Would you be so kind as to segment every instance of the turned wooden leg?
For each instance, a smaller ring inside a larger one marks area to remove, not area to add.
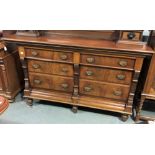
[[[129,117],[129,115],[127,114],[122,114],[120,118],[123,122],[127,121]]]
[[[78,109],[78,107],[77,106],[73,106],[72,108],[72,112],[75,113],[77,113]]]
[[[138,122],[140,118],[140,111],[138,107],[136,110],[136,113],[135,122]]]
[[[140,119],[140,113],[143,106],[143,104],[145,100],[145,96],[142,96],[141,99],[140,103],[136,109],[136,113],[135,122],[138,122]]]
[[[32,106],[33,104],[33,99],[28,98],[27,101],[27,105]]]

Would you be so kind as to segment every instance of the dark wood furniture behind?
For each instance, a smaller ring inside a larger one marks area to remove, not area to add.
[[[13,49],[9,47],[6,46],[7,50],[6,51],[4,50],[5,46],[1,43],[0,44],[1,45],[0,52],[0,95],[5,97],[10,101],[8,102],[13,102],[15,98],[16,95],[23,89],[24,79],[23,73],[19,56],[17,49]]]
[[[59,102],[73,105],[73,111],[76,112],[78,106],[81,106],[99,109],[112,111],[121,113],[123,120],[126,120],[132,113],[133,98],[136,93],[136,87],[143,64],[143,60],[147,57],[151,57],[154,52],[151,48],[147,46],[144,48],[136,46],[117,44],[116,40],[117,32],[115,31],[42,31],[39,37],[22,36],[15,33],[6,33],[3,38],[3,41],[8,44],[13,43],[17,45],[25,76],[25,84],[24,97],[27,98],[27,104],[32,105],[33,99],[38,99]]]
[[[148,72],[147,72],[143,74],[147,74],[146,80],[144,79],[145,80],[144,87],[142,90],[144,90],[141,93],[141,98],[138,105],[137,104],[136,113],[136,121],[143,120],[155,120],[155,114],[151,116],[149,113],[149,115],[147,114],[142,114],[142,110],[144,107],[144,102],[146,102],[146,105],[151,106],[149,105],[154,104],[155,106],[155,54],[153,54],[153,55],[150,62],[149,63],[149,67]],[[154,50],[155,52],[155,31],[153,31],[152,34],[150,41],[150,45]],[[144,68],[146,71],[148,70],[144,67]]]

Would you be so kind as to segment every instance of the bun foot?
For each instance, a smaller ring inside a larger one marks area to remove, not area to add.
[[[33,99],[29,99],[28,97],[26,104],[27,102],[27,105],[32,106],[33,104]]]
[[[124,114],[122,114],[120,118],[121,121],[126,122],[128,120],[129,116],[130,115]]]
[[[72,112],[75,113],[77,113],[78,109],[78,107],[77,106],[73,106],[72,108]]]
[[[135,118],[135,122],[137,122],[141,119],[139,119],[139,116],[138,114]]]

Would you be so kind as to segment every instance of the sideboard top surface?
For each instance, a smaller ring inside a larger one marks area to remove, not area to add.
[[[84,48],[104,49],[104,50],[108,49],[109,50],[126,51],[130,51],[149,54],[155,53],[151,47],[147,46],[144,48],[139,47],[135,47],[131,45],[127,45],[122,47],[119,46],[116,41],[100,39],[91,39],[79,37],[75,37],[59,35],[51,35],[50,37],[46,36],[33,37],[25,36],[18,36],[14,34],[6,34],[2,39],[2,40],[10,42],[14,42],[22,44],[28,43],[35,44],[50,45],[69,46],[77,48],[79,47],[79,48],[83,47]]]

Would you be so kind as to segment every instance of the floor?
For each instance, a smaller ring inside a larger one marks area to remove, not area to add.
[[[0,124],[133,124],[134,122],[130,117],[126,122],[122,122],[119,118],[120,114],[105,111],[101,110],[96,110],[89,108],[79,108],[78,113],[74,114],[71,110],[71,106],[69,105],[60,104],[44,101],[39,101],[35,100],[34,103],[33,107],[29,107],[24,100],[21,99],[21,94],[19,94],[16,98],[16,102],[12,103],[6,111],[1,115],[0,120]]]

